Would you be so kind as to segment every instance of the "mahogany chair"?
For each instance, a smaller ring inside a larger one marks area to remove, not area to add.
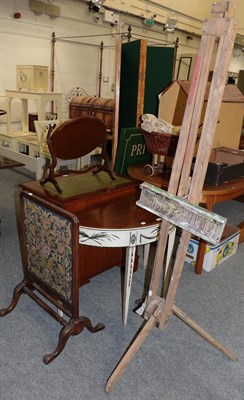
[[[48,364],[61,353],[64,348],[69,337],[73,335],[78,335],[85,327],[92,332],[97,332],[104,329],[104,324],[98,323],[94,328],[87,317],[79,316],[79,264],[78,260],[79,232],[79,222],[76,216],[71,213],[48,202],[32,194],[25,192],[21,192],[20,196],[21,226],[21,251],[24,276],[22,281],[15,287],[11,303],[7,308],[0,310],[0,317],[3,317],[12,311],[16,306],[22,294],[26,294],[31,298],[63,326],[60,332],[58,343],[56,349],[51,353],[44,356],[43,360],[45,364]]]
[[[115,179],[109,167],[106,150],[106,128],[103,121],[93,116],[84,116],[72,119],[65,122],[60,125],[54,130],[50,127],[47,136],[47,142],[51,157],[51,162],[48,167],[49,171],[48,176],[41,180],[41,185],[49,182],[53,183],[58,192],[62,192],[55,177],[55,167],[56,169],[58,159],[65,160],[69,160],[81,158],[90,153],[98,147],[102,147],[102,162],[81,170],[69,170],[65,172],[80,173],[85,173],[91,170],[95,173],[102,171],[106,171],[112,179]]]

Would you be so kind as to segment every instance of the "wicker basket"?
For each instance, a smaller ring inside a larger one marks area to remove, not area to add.
[[[142,129],[140,130],[143,134],[145,142],[147,149],[150,153],[156,154],[164,156],[168,155],[169,156],[174,156],[175,154],[176,149],[178,141],[178,136],[173,134],[167,133],[148,132]]]

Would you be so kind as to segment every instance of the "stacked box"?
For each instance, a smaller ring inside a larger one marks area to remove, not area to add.
[[[239,229],[230,225],[226,225],[220,243],[216,245],[207,244],[204,257],[203,265],[203,269],[208,272],[219,266],[227,259],[236,253],[238,245],[240,233]],[[189,244],[185,261],[194,265],[195,265],[198,252],[199,242],[197,239],[192,238],[189,243]]]
[[[46,66],[32,65],[17,65],[16,68],[16,72],[17,90],[25,89],[26,90],[34,91],[39,90],[48,91],[48,67]]]
[[[233,180],[238,179],[244,176],[244,151],[225,147],[221,147],[214,149],[212,149],[208,166],[205,179],[205,184],[208,184],[217,186]]]

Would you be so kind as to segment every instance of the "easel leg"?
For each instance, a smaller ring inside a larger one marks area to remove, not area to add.
[[[111,391],[118,380],[127,366],[133,358],[151,331],[155,326],[157,321],[155,317],[151,316],[142,329],[139,334],[135,339],[134,341],[120,361],[113,372],[108,380],[106,385],[105,390],[107,393]]]
[[[238,357],[233,353],[231,352],[224,346],[220,343],[213,337],[210,335],[203,329],[194,321],[190,318],[181,310],[177,307],[177,306],[173,305],[173,313],[180,319],[190,327],[197,333],[218,350],[224,354],[226,356],[233,361],[238,361]]]
[[[125,369],[139,349],[153,328],[160,322],[163,328],[168,319],[168,315],[172,314],[172,307],[178,285],[182,268],[183,267],[184,259],[182,259],[180,250],[178,253],[178,257],[179,261],[177,267],[173,272],[171,279],[171,287],[174,287],[168,293],[165,301],[167,301],[167,297],[169,297],[168,303],[167,307],[164,307],[164,299],[160,298],[159,302],[157,296],[150,300],[149,306],[145,313],[148,317],[148,320],[141,330],[136,338],[120,361],[119,363],[108,380],[105,389],[106,392],[110,392],[113,388],[117,381],[120,377]],[[180,247],[187,247],[189,241],[190,235],[188,232],[183,232],[181,243]],[[166,230],[170,224],[167,223],[166,222]],[[161,223],[164,224],[165,220]]]
[[[185,255],[191,234],[183,230],[177,253],[174,267],[169,286],[165,300],[156,296],[150,301],[144,315],[148,316],[148,320],[125,354],[122,358],[110,377],[105,388],[106,393],[107,392],[111,391],[125,369],[146,339],[152,329],[157,325],[162,329],[165,327],[170,317],[173,313],[188,325],[207,341],[229,358],[234,361],[238,360],[238,358],[214,338],[201,328],[197,323],[192,320],[177,307],[174,304],[176,294],[179,283],[184,262]]]

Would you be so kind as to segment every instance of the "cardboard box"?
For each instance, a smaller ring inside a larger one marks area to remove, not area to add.
[[[214,246],[210,244],[207,244],[203,264],[203,269],[208,272],[219,266],[227,259],[236,253],[238,245],[240,233],[239,229],[230,225],[226,225],[223,233],[221,241],[218,245]],[[196,261],[198,250],[199,245],[199,241],[192,238],[189,243],[189,244],[185,261],[194,265]]]
[[[224,93],[218,119],[218,121],[214,138],[212,148],[216,148],[222,146],[238,149],[239,146],[244,114],[244,97],[238,88],[234,85],[229,84],[225,86]],[[165,89],[159,96],[159,106],[158,117],[167,121],[176,126],[182,125],[183,118],[191,83],[190,81],[184,81],[176,80]],[[208,83],[205,95],[202,113],[200,123],[203,123],[207,103],[210,86]],[[199,134],[201,131],[199,128]]]
[[[224,147],[220,147],[212,150],[206,174],[205,180],[205,184],[208,184],[217,186],[229,181],[243,177],[244,177],[244,151]]]
[[[48,91],[48,67],[46,66],[32,65],[16,65],[16,72],[17,90],[23,89],[32,91],[39,90]]]

